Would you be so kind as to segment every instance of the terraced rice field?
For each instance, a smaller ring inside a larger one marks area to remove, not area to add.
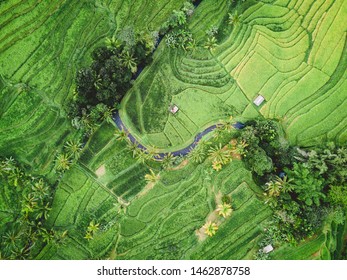
[[[118,258],[123,259],[234,259],[249,258],[262,231],[260,224],[270,216],[271,212],[257,197],[259,190],[252,180],[249,172],[244,169],[242,162],[236,160],[220,173],[212,175],[209,179],[204,172],[206,164],[200,165],[188,164],[182,170],[169,171],[161,173],[161,180],[145,195],[141,195],[128,206],[127,213],[120,221],[120,236],[116,250]],[[230,218],[221,219],[217,234],[208,240],[203,240],[207,237],[198,236],[197,231],[209,220],[214,219],[216,206],[216,201],[221,194],[231,195],[234,212]]]
[[[68,236],[64,244],[48,243],[37,255],[37,259],[85,259],[100,258],[125,259],[253,259],[264,225],[271,215],[271,210],[264,202],[262,193],[241,161],[235,160],[218,172],[208,173],[210,162],[195,164],[191,162],[176,169],[162,170],[155,164],[149,166],[134,159],[126,144],[115,139],[115,124],[102,124],[89,139],[79,160],[60,179],[54,171],[54,160],[66,141],[77,135],[65,113],[65,106],[73,94],[76,70],[91,63],[91,51],[124,27],[133,26],[137,30],[157,30],[175,9],[179,9],[185,1],[137,1],[133,0],[67,1],[12,0],[0,2],[0,155],[14,157],[27,165],[34,174],[46,175],[51,182],[59,181],[47,226],[60,231],[68,230]],[[143,71],[121,104],[120,114],[124,123],[142,144],[155,146],[165,151],[173,151],[188,146],[197,133],[231,115],[241,121],[261,116],[280,119],[292,144],[311,145],[324,140],[346,141],[347,112],[346,108],[347,73],[346,20],[347,2],[343,0],[280,0],[247,1],[239,7],[240,23],[233,27],[226,25],[228,0],[203,0],[188,23],[199,46],[196,51],[189,53],[176,49],[169,49],[163,41],[155,52],[153,63]],[[273,253],[272,258],[283,259],[309,258],[314,259],[328,259],[330,252],[341,245],[342,231],[332,225],[331,230],[314,237],[295,249],[280,248]],[[218,47],[211,52],[203,48],[206,38],[205,31],[213,25],[227,31],[218,34]],[[225,219],[218,217],[215,210],[223,194],[230,196],[234,214]],[[100,222],[100,229],[90,242],[83,237],[91,220]],[[201,229],[206,222],[211,220],[218,223],[219,228],[215,236],[208,238]],[[161,176],[157,183],[147,183],[144,177],[152,169]],[[252,103],[257,94],[262,94],[267,101],[259,108]],[[175,103],[180,109],[177,115],[169,114],[168,106]]]
[[[239,10],[241,17],[240,23],[235,25],[229,35],[221,38],[218,46],[212,53],[201,47],[191,54],[171,49],[162,44],[156,55],[156,62],[139,79],[123,104],[121,115],[127,124],[141,139],[162,149],[176,147],[189,142],[196,133],[208,125],[230,114],[242,119],[248,119],[261,115],[267,118],[278,118],[283,125],[289,139],[293,144],[310,145],[326,140],[346,141],[346,101],[345,94],[347,87],[346,77],[347,59],[346,35],[347,24],[345,20],[347,9],[346,1],[321,0],[317,1],[280,0],[276,1],[247,1]],[[217,6],[213,0],[205,0],[197,9],[190,24],[194,36],[202,46],[206,39],[205,31],[212,25],[220,26],[227,13],[225,6],[227,1],[220,1]],[[252,102],[259,93],[267,100],[259,109]],[[181,109],[177,115],[170,114],[168,108],[170,104],[176,104]]]
[[[49,1],[27,0],[1,1],[0,8],[0,151],[3,156],[12,155],[31,166],[36,173],[47,174],[51,172],[56,154],[67,139],[74,138],[74,132],[65,113],[64,107],[73,93],[75,76],[78,69],[89,64],[91,51],[97,46],[103,43],[106,37],[110,37],[116,32],[126,26],[132,26],[139,31],[146,29],[155,30],[164,22],[173,9],[180,7],[184,1],[141,1],[105,0],[93,2],[85,0],[81,1],[69,1],[59,0]]]

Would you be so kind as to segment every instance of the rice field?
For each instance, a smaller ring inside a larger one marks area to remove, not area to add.
[[[137,135],[147,143],[163,149],[177,147],[192,140],[193,136],[209,124],[231,115],[243,120],[260,116],[279,119],[282,124],[291,143],[307,146],[331,139],[342,144],[346,139],[346,112],[345,108],[346,76],[346,33],[347,27],[345,19],[347,6],[344,0],[296,1],[249,1],[239,7],[240,22],[233,27],[227,36],[220,36],[217,48],[211,52],[202,47],[206,38],[206,30],[213,25],[221,30],[229,28],[225,22],[227,10],[225,6],[227,1],[220,1],[216,6],[215,1],[205,0],[197,9],[190,23],[193,34],[200,46],[192,53],[170,49],[162,43],[156,55],[156,62],[136,81],[135,85],[123,103],[122,117]],[[266,101],[260,108],[251,103],[258,94],[264,95]],[[170,114],[168,108],[170,104],[176,104],[181,110],[175,115]]]
[[[158,30],[172,13],[183,5],[184,0],[137,1],[133,0],[67,1],[10,0],[0,2],[0,155],[12,156],[26,165],[34,175],[44,175],[52,182],[58,182],[47,226],[58,231],[67,231],[67,239],[62,243],[43,244],[41,251],[37,252],[38,259],[253,259],[258,249],[258,243],[263,235],[263,226],[273,213],[264,202],[262,192],[241,160],[234,160],[218,172],[212,172],[209,161],[198,164],[188,161],[176,168],[162,169],[156,164],[141,163],[133,158],[133,152],[126,143],[115,139],[116,126],[105,122],[90,136],[78,161],[60,177],[54,170],[54,161],[67,140],[75,139],[78,135],[66,113],[66,106],[73,94],[77,70],[91,63],[91,52],[123,28],[131,26],[140,32]],[[261,116],[278,119],[283,126],[287,137],[293,145],[310,146],[329,140],[346,143],[347,112],[346,107],[347,73],[346,18],[347,2],[343,0],[249,0],[237,7],[241,21],[233,26],[227,25],[229,0],[203,0],[189,21],[189,27],[199,47],[192,52],[168,48],[163,40],[154,53],[154,61],[142,71],[121,103],[120,115],[126,126],[142,145],[158,147],[161,151],[174,151],[190,145],[197,133],[231,115],[238,121],[244,121]],[[314,236],[295,247],[284,246],[271,253],[271,259],[330,259],[333,254],[341,254],[346,230],[332,225],[328,231]],[[230,197],[233,210],[231,217],[221,219],[215,211],[223,196]],[[203,47],[207,38],[206,32],[212,25],[218,28],[218,46],[210,51]],[[217,234],[209,238],[201,228],[207,221],[215,221],[218,225]],[[99,229],[90,241],[84,238],[90,221],[99,222]],[[152,168],[160,179],[155,183],[146,183],[145,176]],[[265,96],[265,103],[258,108],[252,103],[257,94]],[[173,103],[180,108],[177,114],[171,114],[168,109]],[[5,205],[9,199],[0,191],[0,203]]]

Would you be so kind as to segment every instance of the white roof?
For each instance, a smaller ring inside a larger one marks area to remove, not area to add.
[[[271,245],[267,245],[267,246],[263,248],[263,252],[265,253],[269,253],[274,250],[273,246],[270,244]]]
[[[258,95],[254,101],[253,102],[256,106],[260,106],[265,99],[262,95]]]
[[[174,114],[178,112],[179,109],[177,105],[174,105],[170,107],[170,112]]]

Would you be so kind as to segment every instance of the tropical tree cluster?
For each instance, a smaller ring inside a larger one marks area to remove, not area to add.
[[[33,251],[40,249],[44,243],[48,243],[52,241],[59,243],[66,237],[67,232],[63,233],[55,230],[46,228],[45,223],[50,213],[53,191],[53,187],[48,184],[43,177],[34,177],[29,173],[12,158],[0,158],[0,194],[4,199],[1,204],[0,225],[0,254],[3,259],[31,259]]]
[[[238,140],[246,144],[244,148],[244,161],[247,168],[251,170],[257,182],[263,186],[266,203],[273,209],[273,217],[270,225],[266,230],[267,243],[277,244],[283,242],[289,242],[294,244],[316,233],[330,217],[330,221],[337,225],[345,222],[347,195],[346,189],[347,167],[347,147],[339,147],[333,143],[329,143],[324,146],[308,149],[304,149],[290,146],[283,136],[279,124],[272,120],[255,120],[247,123],[246,127],[239,132]]]
[[[76,90],[72,101],[68,105],[68,114],[73,120],[73,124],[76,128],[85,130],[90,133],[95,129],[95,125],[105,120],[110,121],[112,116],[112,112],[118,105],[127,91],[132,86],[132,81],[136,76],[137,71],[152,61],[152,53],[158,39],[158,32],[144,33],[137,33],[130,27],[126,27],[120,31],[117,37],[107,38],[104,45],[95,49],[92,53],[92,64],[88,67],[80,69],[77,74],[76,81]]]
[[[82,149],[82,144],[79,140],[75,139],[73,140],[68,140],[65,144],[62,152],[57,154],[55,161],[55,167],[56,171],[60,172],[64,172],[67,170],[69,170],[71,165],[76,161],[77,161],[81,153]]]

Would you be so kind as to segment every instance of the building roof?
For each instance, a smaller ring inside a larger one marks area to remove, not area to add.
[[[256,106],[260,106],[262,104],[265,99],[262,95],[258,95],[254,100],[253,102]]]
[[[267,246],[263,248],[263,252],[265,253],[269,253],[273,251],[274,249],[272,245],[270,244],[268,245]]]

